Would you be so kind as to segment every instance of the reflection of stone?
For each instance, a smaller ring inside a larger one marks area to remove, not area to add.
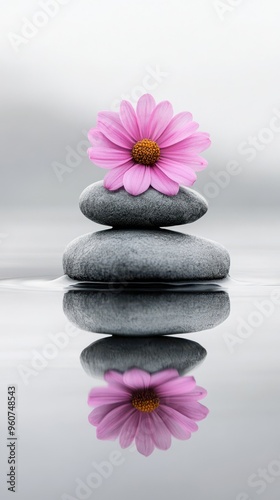
[[[229,272],[230,260],[228,252],[222,245],[206,239],[173,231],[158,229],[110,229],[81,236],[72,241],[67,247],[64,253],[63,260],[64,271],[69,277],[77,280],[106,282],[119,281],[165,281],[188,280],[213,280],[225,278]]]
[[[195,342],[181,338],[161,337],[143,337],[139,338],[115,337],[108,337],[95,342],[82,351],[81,356],[81,363],[86,372],[90,375],[97,376],[103,375],[108,370],[115,370],[124,372],[131,368],[139,368],[152,373],[169,368],[173,368],[177,370],[179,374],[185,373],[191,369],[204,359],[207,353],[205,349],[199,344]]]
[[[184,293],[174,292],[123,292],[117,293],[109,292],[69,291],[64,295],[64,311],[69,320],[82,329],[98,333],[103,333],[132,336],[147,335],[155,335],[194,332],[212,328],[222,322],[228,317],[230,310],[229,295],[225,292]]]

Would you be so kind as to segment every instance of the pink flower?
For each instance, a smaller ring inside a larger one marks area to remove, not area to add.
[[[207,392],[202,388],[197,386],[194,378],[190,376],[181,377],[175,369],[164,370],[151,375],[145,371],[135,368],[127,371],[123,374],[113,370],[106,372],[104,379],[108,382],[108,387],[100,387],[92,389],[89,395],[88,402],[89,406],[98,406],[89,414],[89,422],[97,428],[97,439],[115,439],[119,436],[119,441],[122,448],[130,446],[134,440],[138,451],[147,457],[153,452],[155,447],[162,450],[167,450],[171,445],[171,436],[184,440],[190,438],[192,433],[198,429],[196,422],[205,418],[208,413],[208,409],[197,401],[206,396]]]
[[[116,190],[124,186],[125,190],[132,195],[138,195],[146,191],[150,186],[166,195],[177,195],[180,183],[191,187],[196,179],[196,171],[203,170],[207,165],[207,161],[198,155],[201,152],[210,146],[209,134],[196,131],[200,125],[192,120],[192,115],[188,112],[183,112],[173,116],[173,109],[170,101],[162,101],[157,106],[154,99],[150,94],[145,94],[138,100],[136,111],[128,101],[122,100],[120,107],[120,112],[102,112],[98,114],[97,127],[90,130],[88,136],[93,147],[88,149],[89,158],[98,166],[109,170],[104,180],[104,186],[109,190]]]

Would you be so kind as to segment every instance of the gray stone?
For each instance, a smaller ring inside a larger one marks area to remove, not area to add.
[[[116,227],[163,227],[179,225],[193,222],[199,219],[207,212],[208,206],[206,200],[198,193],[188,188],[180,187],[179,193],[175,196],[167,196],[151,188],[144,193],[138,196],[132,196],[122,188],[116,191],[110,191],[103,187],[103,182],[97,182],[87,187],[82,193],[80,197],[80,208],[83,214],[89,219],[101,224]]]
[[[212,328],[223,322],[228,317],[230,310],[230,302],[228,294],[224,291],[216,292],[198,292],[194,293],[170,292],[132,292],[127,291],[115,292],[97,292],[81,290],[82,291],[69,291],[64,296],[63,304],[64,312],[68,319],[79,328],[92,332],[128,336],[150,336],[194,332]]]
[[[106,371],[111,370],[116,370],[122,373],[132,368],[138,368],[153,373],[172,368],[177,370],[181,376],[182,375],[195,367],[206,357],[207,353],[205,349],[199,344],[190,340],[180,338],[158,337],[155,338],[147,337],[138,338],[108,337],[93,343],[81,352],[81,363],[86,373],[92,376],[103,376]]]
[[[141,281],[213,280],[225,278],[229,272],[230,259],[227,250],[219,244],[203,238],[162,229],[110,229],[94,233],[90,233],[77,238],[68,245],[64,253],[63,260],[64,272],[71,278],[75,280],[109,282],[120,281],[124,282]]]

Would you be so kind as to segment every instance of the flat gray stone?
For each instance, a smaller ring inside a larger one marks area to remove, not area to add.
[[[152,336],[194,332],[212,328],[223,322],[228,317],[230,310],[230,302],[228,294],[224,291],[216,292],[198,292],[194,293],[174,292],[134,292],[124,291],[108,292],[78,291],[68,291],[64,296],[63,304],[64,312],[68,319],[80,329],[100,333],[134,337],[139,336]]]
[[[80,197],[80,208],[83,214],[91,220],[101,224],[116,227],[163,227],[179,225],[193,222],[199,219],[207,212],[208,206],[206,200],[198,193],[186,187],[180,187],[178,195],[172,196],[167,196],[151,188],[144,193],[138,196],[132,196],[122,188],[116,191],[110,191],[105,189],[102,181],[88,186],[82,193]]]
[[[86,281],[114,282],[149,281],[208,280],[222,279],[228,275],[230,260],[227,250],[219,244],[207,239],[172,231],[160,229],[110,229],[94,233],[90,233],[79,237],[70,243],[64,252],[63,261],[64,272],[72,279]]]
[[[198,343],[190,340],[180,338],[158,337],[155,338],[147,337],[138,338],[108,337],[93,343],[82,351],[80,359],[84,369],[90,376],[104,376],[105,372],[109,370],[116,370],[123,373],[132,368],[138,368],[153,373],[172,368],[177,370],[181,376],[196,366],[206,357],[207,353],[205,349]]]

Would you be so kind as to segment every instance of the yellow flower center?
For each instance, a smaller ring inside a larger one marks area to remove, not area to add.
[[[145,390],[140,390],[135,392],[132,397],[131,404],[132,402],[133,407],[142,412],[147,412],[149,413],[153,411],[159,406],[160,402],[160,401],[158,397],[155,392],[151,389],[143,389]]]
[[[142,139],[135,144],[132,150],[132,157],[136,163],[141,164],[148,166],[154,165],[160,156],[160,149],[157,143],[149,139]]]

